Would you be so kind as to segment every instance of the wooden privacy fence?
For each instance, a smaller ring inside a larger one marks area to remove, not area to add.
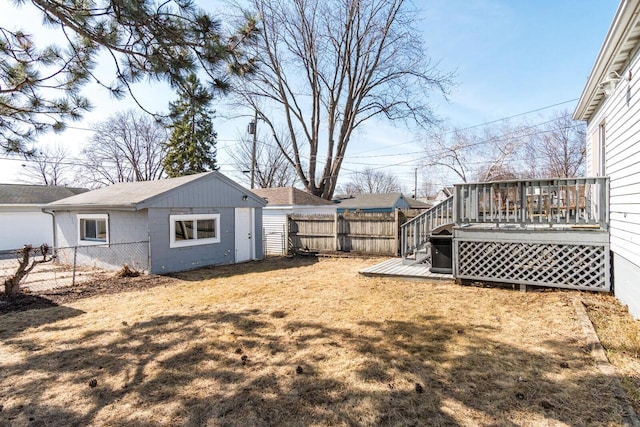
[[[358,212],[348,212],[332,215],[288,215],[288,226],[289,248],[293,250],[305,250],[323,252],[330,252],[334,251],[396,256],[399,252],[399,235],[400,225],[405,221],[406,217],[400,210],[394,212],[382,213]]]

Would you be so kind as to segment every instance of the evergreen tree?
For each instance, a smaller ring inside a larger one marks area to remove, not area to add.
[[[216,133],[213,129],[212,118],[214,113],[209,107],[213,97],[211,92],[204,88],[195,74],[191,74],[186,79],[184,87],[180,92],[178,100],[170,104],[170,116],[173,123],[169,126],[172,132],[171,137],[167,145],[167,151],[164,166],[165,171],[169,177],[183,176],[217,169],[216,160]]]
[[[252,69],[251,61],[247,60],[241,49],[245,40],[253,36],[255,23],[252,19],[232,37],[223,37],[220,23],[207,13],[196,7],[191,0],[170,0],[159,2],[152,0],[32,0],[28,2],[21,0],[14,2],[16,7],[35,7],[42,13],[44,25],[60,32],[64,41],[48,45],[36,44],[32,34],[18,29],[0,26],[0,152],[28,153],[26,145],[38,134],[49,130],[62,131],[67,121],[80,119],[83,113],[92,108],[89,101],[79,90],[88,82],[94,82],[109,89],[117,98],[131,92],[131,84],[147,79],[165,80],[175,88],[183,87],[185,77],[199,70],[206,76],[211,88],[226,88],[229,74],[244,74]],[[103,58],[111,58],[116,71],[111,83],[106,83],[95,74],[98,54],[107,51]]]

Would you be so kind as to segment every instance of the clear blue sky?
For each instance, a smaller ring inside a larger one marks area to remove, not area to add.
[[[438,97],[432,99],[438,114],[456,126],[470,126],[545,107],[578,98],[618,5],[616,0],[585,0],[578,2],[570,0],[436,0],[415,2],[422,10],[420,26],[431,57],[440,63],[440,70],[457,72],[456,83],[448,102]],[[356,135],[348,150],[341,181],[348,179],[348,173],[368,165],[373,165],[398,175],[407,194],[411,194],[413,187],[414,156],[403,156],[402,153],[419,151],[423,147],[416,140],[420,137],[400,127],[377,121],[370,123]],[[224,147],[232,146],[245,131],[248,119],[229,120],[219,117],[214,121],[219,137],[218,149],[222,172],[239,179],[241,175],[228,162]],[[73,126],[86,127],[116,111],[131,108],[130,102],[113,100],[95,87],[87,87],[85,93],[89,95],[96,108],[84,121]],[[0,23],[14,22],[32,24],[21,28],[28,31],[34,28],[33,7],[28,3],[19,10],[4,4],[11,11],[0,16]],[[45,135],[41,141],[62,141],[71,146],[74,154],[87,142],[90,132],[71,129],[62,135]],[[173,95],[161,93],[163,89],[139,87],[139,92],[151,108],[164,109]],[[18,182],[21,161],[0,160],[0,182]],[[206,8],[218,2],[199,2]],[[556,108],[574,108],[574,102]],[[220,112],[224,111],[224,106],[217,106]],[[552,108],[541,113],[552,113]]]

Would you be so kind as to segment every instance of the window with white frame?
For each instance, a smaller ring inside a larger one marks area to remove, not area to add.
[[[92,244],[100,244],[109,243],[109,239],[108,214],[78,214],[78,238],[79,244],[87,245]]]
[[[201,245],[220,242],[219,222],[220,214],[192,214],[188,215],[170,215],[170,248],[179,247]]]

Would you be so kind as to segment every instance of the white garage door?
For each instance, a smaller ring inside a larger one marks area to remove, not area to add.
[[[43,242],[52,245],[53,241],[52,220],[50,215],[38,212],[27,212],[15,213],[0,213],[0,250],[18,249],[26,244],[30,244],[34,246],[40,246]]]

